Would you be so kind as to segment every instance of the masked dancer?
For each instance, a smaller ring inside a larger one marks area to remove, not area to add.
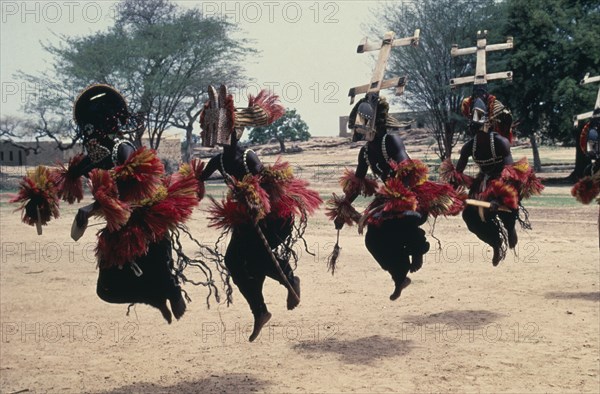
[[[199,178],[206,181],[216,170],[220,172],[229,188],[226,198],[220,202],[213,199],[210,214],[211,225],[232,234],[224,257],[226,265],[234,282],[249,305],[254,317],[254,325],[249,340],[254,341],[259,335],[262,328],[271,318],[262,291],[264,281],[267,276],[287,287],[287,309],[293,310],[300,302],[300,280],[294,272],[289,259],[295,256],[292,246],[298,236],[302,236],[308,215],[313,213],[322,202],[317,192],[307,189],[308,183],[294,177],[288,163],[278,161],[272,166],[264,166],[252,150],[241,148],[239,142],[245,127],[255,127],[269,125],[285,113],[285,109],[279,102],[277,97],[263,90],[256,97],[250,96],[247,108],[235,108],[232,97],[224,85],[217,92],[211,85],[208,98],[201,116],[202,140],[204,146],[222,145],[223,152],[212,158]],[[294,225],[295,218],[299,218],[298,227]]]
[[[40,166],[25,177],[18,194],[12,201],[21,203],[23,222],[37,226],[40,234],[42,225],[59,216],[59,199],[70,203],[79,202],[83,197],[82,177],[87,177],[94,202],[79,209],[72,230],[72,237],[76,240],[82,236],[90,217],[98,217],[106,220],[106,226],[97,232],[98,242],[96,249],[99,271],[97,294],[103,300],[110,303],[144,303],[159,309],[165,319],[171,324],[173,314],[177,320],[183,316],[186,306],[174,264],[171,236],[189,217],[201,196],[198,181],[191,165],[184,165],[179,172],[167,177],[163,165],[153,150],[135,146],[130,140],[132,134],[143,132],[144,124],[141,115],[130,112],[123,96],[111,86],[99,84],[86,88],[77,98],[74,104],[74,119],[86,153],[74,156],[67,166],[52,167]],[[209,287],[216,288],[208,277]],[[182,251],[178,249],[178,263]],[[197,162],[194,167],[202,167]]]
[[[495,267],[505,258],[507,247],[513,249],[517,244],[518,238],[515,226],[518,219],[525,228],[530,228],[526,211],[521,204],[522,200],[541,193],[543,187],[525,158],[514,163],[511,152],[512,132],[512,114],[494,95],[487,93],[487,85],[475,85],[473,95],[464,99],[461,106],[462,114],[469,120],[468,127],[472,137],[461,149],[459,160],[455,167],[449,158],[440,166],[440,178],[459,188],[469,188],[469,199],[462,215],[469,230],[481,240],[493,248],[492,262]],[[463,173],[471,157],[479,169],[479,173],[473,178]],[[519,210],[525,215],[523,219],[519,218]]]
[[[382,269],[389,272],[394,282],[394,289],[389,298],[394,301],[399,298],[403,289],[411,283],[408,273],[418,271],[422,266],[424,254],[428,252],[430,246],[426,239],[425,231],[419,227],[427,220],[428,216],[451,215],[459,213],[462,207],[462,201],[450,186],[427,181],[428,167],[420,161],[411,159],[407,153],[401,137],[390,131],[400,124],[388,114],[389,106],[386,100],[377,94],[369,93],[354,106],[349,118],[349,127],[354,130],[353,141],[366,140],[366,144],[360,150],[358,157],[358,164],[355,171],[346,170],[341,180],[344,196],[335,196],[328,203],[328,217],[334,221],[336,229],[341,229],[346,224],[359,223],[359,233],[365,223],[368,227],[365,237],[365,245]],[[375,196],[363,215],[358,214],[351,204],[361,194],[366,197]],[[380,186],[376,181],[367,177],[368,169],[383,182]],[[335,270],[335,259],[330,261],[330,269]]]

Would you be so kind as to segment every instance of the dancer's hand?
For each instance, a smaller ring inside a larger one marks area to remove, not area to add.
[[[490,212],[494,213],[498,212],[498,210],[500,206],[498,202],[494,200],[495,201],[490,201],[490,209],[489,207]]]
[[[79,209],[75,219],[79,228],[86,228],[87,226],[89,217],[91,216],[94,210],[94,204],[90,204]]]

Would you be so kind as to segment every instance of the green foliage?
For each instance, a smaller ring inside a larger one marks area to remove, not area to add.
[[[114,25],[106,31],[85,36],[63,37],[59,45],[48,45],[44,48],[54,56],[54,69],[39,75],[21,75],[26,79],[57,94],[43,96],[26,109],[31,113],[37,113],[42,108],[47,108],[58,117],[70,116],[70,110],[75,94],[91,83],[109,83],[124,93],[133,111],[140,111],[145,114],[148,134],[152,147],[157,148],[164,130],[172,126],[185,129],[190,140],[193,124],[198,118],[208,85],[225,83],[234,86],[242,80],[244,71],[241,65],[247,54],[253,50],[246,48],[247,42],[231,37],[237,27],[222,19],[206,17],[197,9],[183,9],[167,0],[125,0],[118,4]]]
[[[275,139],[280,143],[281,151],[285,153],[285,148],[284,141],[306,141],[310,138],[310,134],[308,130],[308,126],[301,118],[295,109],[285,111],[287,112],[280,118],[269,126],[263,127],[257,127],[252,129],[249,134],[249,142],[254,143],[263,144]]]
[[[475,55],[452,58],[450,52],[453,44],[458,44],[461,48],[475,46],[477,30],[489,30],[488,41],[492,43],[500,41],[498,21],[502,20],[503,10],[494,0],[466,1],[444,0],[422,0],[418,2],[392,3],[385,5],[375,13],[376,22],[370,32],[372,37],[382,37],[384,32],[381,27],[395,32],[397,38],[412,36],[416,28],[421,29],[419,46],[393,48],[388,66],[389,74],[387,78],[395,76],[408,76],[404,95],[400,99],[401,103],[416,111],[425,111],[429,114],[427,121],[437,142],[437,153],[442,158],[449,157],[464,128],[464,121],[458,114],[464,94],[470,95],[471,89],[459,89],[452,91],[449,86],[450,79],[461,76],[473,75],[475,71]],[[489,56],[488,66],[489,72],[501,71],[502,64],[497,61],[500,57]]]
[[[556,140],[575,144],[572,116],[593,110],[598,84],[580,86],[579,82],[588,71],[592,76],[600,74],[600,5],[597,0],[591,1],[555,0],[506,0],[507,18],[505,33],[515,37],[515,46],[509,64],[514,74],[513,86],[503,89],[502,95],[515,114],[515,118],[520,122],[519,131],[527,135],[538,133],[545,139],[552,141]]]

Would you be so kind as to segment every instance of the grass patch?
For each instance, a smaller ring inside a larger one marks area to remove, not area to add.
[[[578,202],[575,198],[569,195],[559,194],[543,194],[540,196],[535,196],[523,202],[525,206],[542,207],[552,207],[556,208],[575,207],[580,207],[582,204]]]

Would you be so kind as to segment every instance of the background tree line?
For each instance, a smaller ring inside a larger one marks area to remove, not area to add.
[[[472,87],[450,90],[449,78],[474,74],[475,55],[452,58],[449,53],[453,43],[462,47],[475,46],[477,30],[488,30],[488,43],[504,42],[507,36],[513,36],[515,45],[513,50],[488,53],[488,71],[492,72],[513,70],[513,83],[491,81],[488,87],[490,92],[497,95],[512,111],[517,125],[517,136],[531,140],[537,170],[542,165],[536,151],[538,138],[545,143],[564,143],[574,147],[582,127],[575,129],[572,124],[573,115],[592,110],[598,87],[577,85],[587,72],[596,75],[600,72],[600,3],[596,0],[507,0],[503,1],[481,0],[477,2],[445,0],[418,0],[399,7],[397,3],[387,3],[374,11],[377,28],[370,29],[370,33],[380,35],[384,32],[378,26],[395,31],[398,36],[411,36],[415,28],[421,28],[421,41],[418,47],[392,51],[389,74],[399,76],[408,75],[408,84],[400,102],[411,109],[428,113],[428,123],[437,142],[437,152],[441,160],[450,156],[454,147],[464,136],[465,122],[459,114],[461,99],[471,94]],[[585,159],[577,154],[577,167],[571,177],[578,177],[585,164]]]
[[[71,147],[76,141],[75,129],[70,120],[75,95],[91,83],[105,83],[118,87],[128,100],[131,110],[144,114],[147,127],[145,133],[133,136],[136,142],[141,143],[142,138],[147,138],[152,148],[158,148],[164,131],[172,126],[184,130],[187,142],[192,140],[193,125],[198,121],[208,84],[223,83],[234,88],[246,80],[243,65],[247,55],[255,52],[245,40],[232,38],[238,28],[224,19],[204,16],[199,9],[184,10],[168,0],[123,0],[117,5],[114,23],[107,31],[79,37],[60,37],[59,45],[49,44],[43,48],[52,55],[54,62],[50,69],[38,74],[20,74],[19,78],[38,87],[38,91],[46,92],[29,101],[23,111],[30,117],[26,129],[38,131],[37,135],[54,137],[57,141],[66,140],[71,142],[58,147],[65,149]],[[191,156],[192,144],[187,144],[186,161]]]
[[[517,136],[531,141],[538,170],[541,163],[536,151],[538,140],[544,143],[562,143],[574,146],[580,131],[572,126],[572,116],[592,109],[598,86],[578,86],[579,81],[588,71],[593,75],[600,73],[600,3],[596,0],[479,0],[474,2],[449,0],[420,0],[412,2],[385,2],[373,10],[373,20],[366,32],[371,38],[380,37],[386,30],[393,30],[398,37],[412,35],[416,27],[421,29],[421,43],[417,48],[405,47],[392,51],[388,75],[409,76],[405,94],[398,99],[405,107],[428,114],[427,124],[437,142],[435,149],[441,159],[450,157],[457,144],[464,138],[465,120],[458,114],[462,99],[471,94],[471,87],[450,90],[450,78],[474,74],[475,56],[450,57],[452,43],[462,47],[475,46],[477,30],[489,30],[488,43],[504,42],[507,36],[514,36],[514,50],[488,53],[488,72],[513,70],[513,83],[491,81],[488,89],[510,107],[518,125]],[[39,86],[51,94],[42,95],[25,106],[26,120],[6,117],[0,120],[0,138],[14,140],[19,130],[26,130],[30,138],[53,138],[61,148],[66,149],[74,144],[75,131],[70,120],[73,96],[90,83],[99,82],[118,86],[129,100],[132,110],[144,113],[148,127],[146,136],[153,148],[158,148],[164,131],[172,126],[185,131],[186,141],[193,141],[193,127],[199,116],[207,85],[225,83],[234,89],[248,80],[243,66],[249,54],[256,53],[248,41],[233,38],[239,27],[223,19],[203,16],[198,9],[183,9],[168,0],[124,0],[118,5],[114,23],[107,31],[79,37],[61,37],[59,44],[44,46],[54,59],[53,67],[39,74],[19,74],[21,79]],[[308,131],[294,110],[273,127],[253,129],[249,135],[251,141],[260,142],[275,138],[285,151],[284,139],[307,139]],[[585,165],[585,158],[578,154],[574,179]],[[186,143],[185,161],[191,158],[193,143]],[[142,134],[134,137],[141,142]]]

